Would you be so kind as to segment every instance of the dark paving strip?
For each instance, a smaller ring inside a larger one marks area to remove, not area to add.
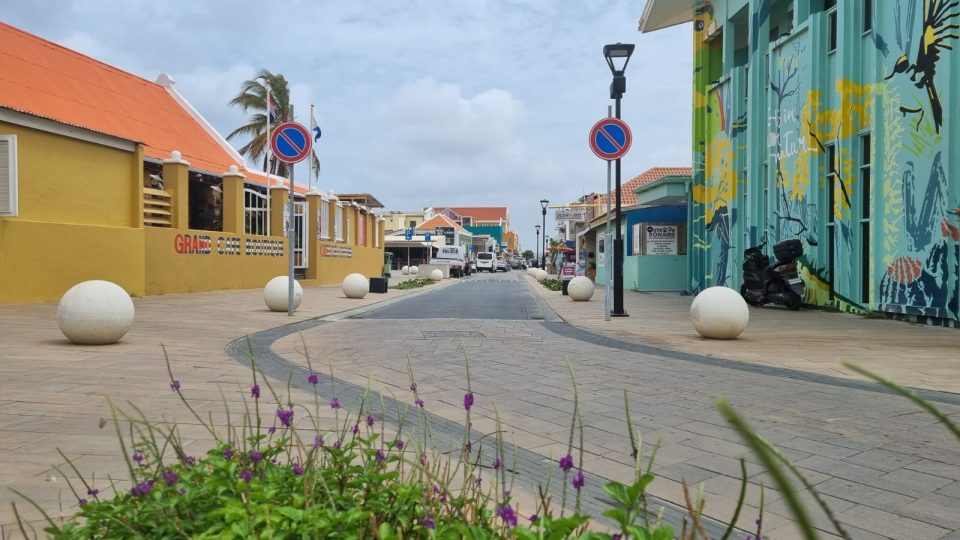
[[[227,345],[226,352],[239,363],[250,367],[250,359],[255,357],[258,370],[285,385],[289,380],[291,385],[311,393],[316,389],[307,382],[308,368],[293,363],[274,353],[270,348],[275,341],[296,332],[325,324],[322,320],[312,319],[263,331],[235,340]],[[561,493],[556,462],[543,455],[503,442],[505,462],[513,466],[515,474],[514,482],[530,493],[535,494],[545,478],[554,477],[548,488],[556,504],[560,504]],[[610,507],[611,500],[600,487],[611,480],[585,471],[586,484],[582,494],[582,510],[599,522],[612,526],[613,522],[601,514]],[[316,388],[325,401],[333,397],[324,394],[331,388],[345,408],[357,411],[367,391],[364,387],[318,373],[320,381]],[[427,412],[427,418],[436,441],[463,441],[465,425]],[[652,496],[648,504],[652,512],[664,509],[663,521],[673,526],[677,534],[681,532],[685,508]],[[367,403],[380,404],[382,399],[384,421],[394,426],[400,425],[399,411],[405,409],[408,404],[401,403],[389,396],[373,392],[366,396]],[[711,537],[721,537],[727,525],[708,518],[702,518],[702,524]],[[477,441],[486,434],[470,429],[471,441]],[[747,532],[736,530],[731,536],[739,540],[747,537]],[[568,491],[568,502],[575,494],[571,487]],[[416,422],[405,421],[403,425],[416,425]]]
[[[675,359],[709,366],[743,371],[765,375],[817,383],[844,388],[861,390],[884,394],[896,394],[891,389],[877,383],[807,372],[785,368],[761,365],[689,353],[636,343],[628,342],[578,328],[565,322],[551,322],[545,321],[540,323],[547,329],[561,336],[605,347],[663,358]],[[917,395],[928,401],[953,405],[960,405],[960,394],[923,389],[911,388]]]
[[[535,318],[530,309],[525,287],[518,280],[466,280],[430,293],[414,297],[377,309],[373,309],[353,317],[365,319],[476,319],[527,320]]]

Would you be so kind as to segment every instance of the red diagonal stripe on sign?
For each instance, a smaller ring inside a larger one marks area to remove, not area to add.
[[[281,131],[279,135],[281,137],[289,144],[295,149],[296,149],[298,153],[302,153],[304,148],[301,148],[287,135],[285,131]]]
[[[617,150],[622,150],[623,146],[616,141],[612,136],[605,131],[607,126],[605,126],[599,130],[599,133],[603,135],[613,146],[617,148]]]

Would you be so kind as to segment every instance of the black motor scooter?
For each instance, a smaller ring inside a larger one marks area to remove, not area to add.
[[[777,263],[771,265],[769,257],[763,253],[764,243],[744,251],[743,271],[744,281],[739,292],[749,305],[758,306],[768,303],[782,304],[791,310],[797,310],[801,307],[805,292],[805,284],[799,275],[795,261],[804,253],[801,240],[794,239],[780,242],[773,247]]]

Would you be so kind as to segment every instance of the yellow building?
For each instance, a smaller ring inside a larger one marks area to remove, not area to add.
[[[272,277],[287,274],[288,239],[283,235],[289,190],[287,180],[246,169],[244,160],[176,90],[172,78],[162,74],[156,82],[148,81],[0,22],[0,192],[0,303],[56,300],[73,284],[93,278],[115,282],[134,295],[261,287]],[[337,283],[350,272],[379,277],[383,262],[383,223],[366,206],[296,187],[292,238],[297,271],[306,285]]]

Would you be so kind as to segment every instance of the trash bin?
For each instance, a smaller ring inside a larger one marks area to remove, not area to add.
[[[380,277],[371,277],[369,280],[369,293],[387,293],[388,289],[387,283],[387,279]]]

